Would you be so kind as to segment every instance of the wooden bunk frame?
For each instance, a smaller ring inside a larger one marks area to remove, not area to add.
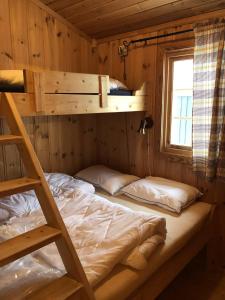
[[[56,217],[56,221],[52,223],[52,219],[48,223],[65,234],[66,242],[64,249],[70,248],[71,254],[73,258],[71,267],[69,260],[64,260],[69,276],[63,277],[61,283],[56,281],[53,285],[48,285],[41,295],[50,296],[50,294],[62,293],[60,299],[95,299],[93,293],[88,284],[78,258],[72,246],[64,225],[59,215],[56,207],[52,208],[54,202],[47,186],[38,160],[34,152],[19,115],[16,110],[16,106],[22,116],[51,115],[80,114],[131,111],[143,111],[147,110],[147,93],[145,92],[146,86],[141,90],[136,92],[134,96],[109,96],[109,77],[101,75],[56,72],[52,71],[34,72],[24,70],[26,93],[13,93],[13,97],[8,94],[1,98],[8,106],[14,109],[6,109],[1,115],[12,115],[12,129],[14,136],[2,137],[2,143],[9,142],[18,144],[22,138],[26,148],[28,161],[31,160],[33,166],[38,172],[30,172],[31,178],[37,180],[40,186],[37,187],[35,182],[35,189],[38,195],[42,195],[39,190],[43,189],[46,194],[43,199],[39,199],[47,220]],[[135,289],[131,295],[122,296],[121,300],[127,298],[135,300],[144,299],[149,300],[153,299],[160,294],[163,290],[185,266],[207,243],[211,236],[211,226],[213,214],[213,209],[211,217],[206,225],[188,244],[158,270],[154,273]],[[29,252],[24,250],[28,248],[27,242],[22,241],[23,247],[18,257],[11,255],[12,260],[24,255]],[[7,195],[15,191],[12,185],[7,185]],[[69,292],[69,298],[63,289],[67,285]],[[84,287],[80,298],[76,291]],[[33,299],[40,299],[40,295],[38,291]],[[0,189],[0,193],[4,194],[4,183],[2,183],[2,190]],[[62,246],[61,252],[61,256],[66,257]],[[78,283],[70,280],[79,277]],[[40,245],[39,240],[35,247],[37,249]],[[48,212],[48,203],[50,206],[50,215]],[[28,169],[32,167],[28,163]],[[22,191],[18,187],[17,192]],[[43,200],[47,197],[47,203]],[[25,234],[24,240],[28,239]],[[73,263],[75,267],[71,270]],[[71,294],[75,295],[70,298]],[[4,253],[8,253],[7,249]]]
[[[49,115],[85,114],[98,113],[123,112],[142,111],[147,111],[147,85],[145,82],[140,90],[133,92],[133,96],[120,96],[108,95],[110,90],[109,83],[109,75],[88,74],[51,71],[44,71],[36,72],[24,70],[25,88],[25,93],[13,93],[16,104],[19,111],[22,116]]]

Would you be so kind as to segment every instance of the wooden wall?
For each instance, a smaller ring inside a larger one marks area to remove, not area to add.
[[[0,0],[0,69],[14,69],[27,68],[35,70],[40,69],[45,69],[78,72],[83,72],[94,73],[96,68],[96,63],[95,54],[92,49],[92,41],[86,36],[77,30],[42,4],[35,0]],[[66,116],[27,118],[24,120],[40,160],[45,171],[63,171],[69,173],[73,173],[80,168],[96,162],[96,117],[93,115],[87,116]],[[12,146],[8,146],[0,149],[0,178],[9,178],[21,176],[22,164],[18,158],[18,154]],[[1,132],[7,131],[7,127],[1,119],[0,128]]]
[[[97,158],[99,163],[104,163],[110,165],[123,171],[141,176],[149,175],[159,176],[187,183],[199,187],[204,193],[204,201],[218,204],[216,211],[213,238],[208,249],[209,264],[212,268],[216,267],[220,267],[225,265],[224,253],[225,249],[225,234],[224,230],[225,226],[224,216],[225,210],[225,186],[224,182],[217,182],[209,183],[198,177],[193,173],[191,165],[185,163],[180,159],[168,156],[160,152],[161,122],[162,98],[163,66],[163,57],[164,49],[171,48],[175,48],[181,46],[186,47],[190,47],[194,45],[193,33],[189,33],[175,38],[168,37],[157,41],[152,41],[145,45],[140,45],[129,48],[129,54],[126,60],[127,74],[127,81],[123,80],[123,62],[118,55],[118,47],[124,40],[137,39],[149,36],[192,28],[189,24],[176,26],[176,22],[175,25],[163,30],[143,30],[144,34],[137,34],[131,32],[127,36],[123,34],[119,38],[107,39],[98,43],[98,60],[100,73],[106,73],[123,81],[132,89],[136,89],[145,81],[149,81],[149,110],[147,114],[152,116],[154,121],[154,127],[150,130],[146,136],[138,135],[137,130],[144,113],[129,113],[102,115],[97,118]]]
[[[145,47],[139,46],[131,48],[126,62],[127,68],[127,85],[132,89],[137,89],[145,81],[149,81],[149,112],[154,120],[154,128],[145,136],[138,135],[137,130],[144,113],[128,113],[76,116],[56,116],[29,118],[24,119],[28,131],[42,165],[45,171],[60,171],[73,174],[77,170],[95,163],[104,163],[121,170],[142,176],[150,174],[169,178],[195,185],[205,191],[209,202],[224,201],[225,195],[224,183],[209,184],[198,178],[192,172],[191,167],[178,160],[169,158],[160,152],[161,113],[162,101],[162,56],[164,47],[175,47],[177,43],[169,38],[160,41],[148,43]],[[20,68],[41,69],[108,74],[123,81],[123,63],[118,55],[118,47],[125,39],[142,37],[175,30],[182,30],[191,27],[187,21],[184,26],[180,20],[166,28],[145,29],[141,32],[134,32],[100,42],[96,48],[92,48],[92,41],[65,21],[36,0],[0,0],[0,69],[15,69]],[[0,148],[0,179],[18,177],[23,171],[23,166],[15,149],[11,146]],[[190,35],[179,37],[180,42],[186,44],[194,43]],[[0,133],[8,131],[4,120],[0,120]],[[225,235],[218,232],[217,239],[225,244]]]
[[[123,81],[132,89],[136,89],[145,81],[149,81],[149,110],[147,114],[152,116],[154,121],[154,128],[149,131],[148,135],[144,136],[139,135],[137,132],[143,113],[131,113],[104,115],[100,116],[97,120],[97,127],[98,161],[101,163],[107,163],[122,170],[141,176],[149,175],[160,176],[176,180],[197,186],[207,195],[207,201],[213,202],[219,200],[222,202],[225,196],[225,188],[224,183],[216,183],[210,184],[199,178],[193,174],[191,165],[186,164],[180,159],[168,156],[160,152],[161,122],[162,98],[163,66],[163,54],[166,49],[173,49],[181,47],[194,47],[194,41],[193,33],[186,33],[182,35],[174,36],[148,42],[147,44],[138,44],[129,48],[129,53],[126,59],[127,81],[123,77],[123,62],[118,54],[118,46],[122,44],[124,40],[137,39],[149,36],[154,36],[159,34],[190,29],[192,25],[188,24],[177,26],[175,22],[174,25],[167,29],[151,30],[142,34],[129,33],[127,38],[125,34],[121,37],[98,42],[98,51],[99,73],[106,73]]]

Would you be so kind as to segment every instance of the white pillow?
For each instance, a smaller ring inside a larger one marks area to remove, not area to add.
[[[72,190],[79,189],[87,193],[95,193],[95,189],[93,185],[84,181],[76,179],[74,177],[61,173],[45,173],[45,176],[51,190],[54,196],[56,197],[68,190]]]
[[[120,90],[118,89],[124,90],[128,90],[128,88],[125,84],[120,81],[116,79],[110,78],[110,90]]]
[[[139,180],[123,188],[121,191],[128,196],[136,200],[155,205],[162,207],[165,209],[175,212],[180,213],[182,209],[183,209],[189,205],[199,197],[202,195],[198,189],[189,185],[171,180],[163,178],[157,177],[153,177],[149,176],[144,179]]]
[[[10,216],[8,211],[4,209],[0,208],[0,223],[2,223],[9,219]]]
[[[75,176],[78,178],[82,179],[91,183],[97,187],[100,187],[112,195],[119,192],[120,189],[134,181],[138,180],[140,178],[138,177],[133,175],[129,175],[121,173],[115,170],[113,170],[105,166],[101,165],[96,165],[79,171]]]

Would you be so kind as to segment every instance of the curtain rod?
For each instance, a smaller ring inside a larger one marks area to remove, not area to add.
[[[131,44],[133,44],[141,42],[145,42],[145,43],[150,40],[166,37],[174,35],[177,35],[190,32],[193,32],[193,29],[186,29],[188,30],[184,30],[170,33],[164,34],[163,34],[156,36],[148,37],[140,39],[128,41],[123,41],[123,45],[120,45],[118,48],[118,52],[119,56],[123,59],[124,67],[124,73],[123,75],[125,81],[127,77],[126,74],[126,63],[125,59],[128,54],[128,49]]]
[[[141,42],[146,42],[150,40],[166,37],[170,36],[175,35],[191,32],[194,30],[192,29],[188,29],[186,30],[180,31],[164,34],[151,37],[141,38],[143,39],[132,40],[128,42],[126,41],[123,42],[124,46],[128,47],[129,45]]]

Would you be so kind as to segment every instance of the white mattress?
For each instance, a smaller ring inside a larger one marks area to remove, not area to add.
[[[180,215],[173,214],[159,208],[141,203],[122,195],[116,197],[110,196],[101,190],[96,192],[113,202],[121,204],[135,210],[144,211],[160,215],[166,218],[167,228],[168,232],[166,242],[152,255],[147,268],[142,271],[138,271],[118,265],[104,281],[96,288],[95,293],[97,300],[113,300],[118,299],[122,300],[127,295],[128,295],[144,282],[144,281],[169,259],[185,246],[196,233],[203,227],[209,216],[212,208],[211,204],[200,202],[196,202],[188,208]]]

